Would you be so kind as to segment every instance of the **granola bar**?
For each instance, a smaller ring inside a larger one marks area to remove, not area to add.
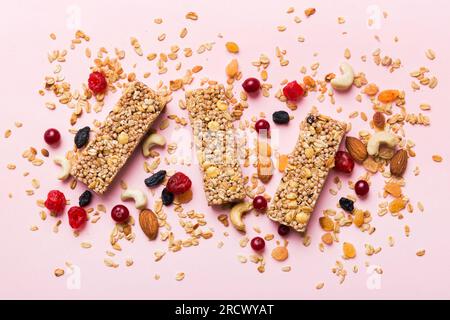
[[[268,215],[271,219],[280,223],[291,227],[299,232],[305,232],[312,213],[325,182],[330,169],[334,166],[334,158],[343,137],[346,131],[346,124],[334,120],[327,116],[321,115],[314,109],[300,126],[300,134],[294,150],[289,156],[288,165],[268,211]]]
[[[192,91],[186,93],[186,103],[189,114],[190,121],[193,128],[194,136],[194,142],[196,147],[198,160],[200,164],[203,174],[204,188],[209,205],[220,205],[239,201],[244,199],[246,195],[243,177],[238,158],[236,145],[235,134],[232,117],[228,111],[228,100],[225,95],[224,87],[221,85],[214,85],[204,89],[199,89]]]
[[[90,141],[86,147],[78,151],[74,157],[71,171],[71,175],[87,185],[88,188],[99,194],[103,194],[111,184],[117,174],[124,165],[135,149],[149,130],[152,124],[166,105],[166,101],[160,96],[141,82],[135,82],[128,87],[116,105],[102,124],[95,138]]]

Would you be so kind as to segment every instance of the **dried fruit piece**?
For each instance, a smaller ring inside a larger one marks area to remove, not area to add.
[[[51,145],[55,144],[59,142],[61,138],[61,136],[58,130],[53,128],[46,130],[44,134],[44,139],[47,144]]]
[[[359,196],[364,196],[368,194],[370,188],[368,182],[365,180],[360,180],[356,182],[354,187],[355,191],[355,193]]]
[[[385,90],[381,92],[380,93],[378,96],[378,100],[383,103],[391,103],[395,101],[399,97],[400,93],[398,90]]]
[[[406,170],[407,165],[408,161],[408,154],[406,150],[402,149],[397,151],[390,161],[390,172],[394,175],[400,177],[403,175]]]
[[[333,231],[334,229],[334,223],[332,219],[328,217],[324,216],[326,217],[323,217],[319,218],[319,221],[320,225],[324,231]]]
[[[364,211],[357,209],[359,210],[355,210],[353,222],[356,225],[354,226],[361,227],[363,225],[364,221]]]
[[[89,141],[90,127],[86,126],[78,131],[75,136],[74,138],[74,142],[77,148],[79,149],[85,146],[88,142]]]
[[[278,168],[279,172],[284,172],[288,164],[288,155],[284,154],[280,154],[278,157]]]
[[[356,255],[356,250],[354,246],[350,243],[344,242],[343,245],[343,249],[344,257],[347,259],[351,259],[355,257]]]
[[[91,73],[88,80],[88,84],[89,88],[94,94],[98,94],[103,93],[106,91],[108,84],[106,79],[103,73],[99,72],[94,72],[92,73]]]
[[[285,124],[289,123],[290,119],[289,113],[288,113],[285,111],[277,111],[272,114],[272,118],[275,123],[278,124]]]
[[[175,200],[179,203],[184,204],[188,203],[192,200],[193,196],[193,194],[192,189],[189,189],[189,190],[181,194],[179,194],[175,196]]]
[[[328,245],[329,245],[333,244],[334,240],[332,234],[328,232],[324,234],[323,234],[321,238],[323,242],[324,243]]]
[[[274,248],[271,254],[271,255],[275,260],[280,261],[285,261],[288,257],[288,249],[284,246],[281,246]]]
[[[228,65],[226,67],[225,72],[226,70],[226,74],[229,78],[233,78],[237,75],[238,71],[238,63],[237,59],[232,59]]]
[[[363,92],[367,95],[370,96],[375,96],[378,92],[379,90],[376,84],[371,83],[366,86],[365,87]]]
[[[148,178],[144,180],[145,185],[150,188],[153,187],[155,187],[161,184],[164,180],[166,176],[167,172],[164,170],[160,170]]]
[[[172,204],[174,200],[174,194],[167,190],[167,188],[162,189],[161,198],[163,205],[168,206]]]
[[[242,86],[244,90],[248,93],[253,93],[258,92],[261,86],[260,82],[258,79],[251,77],[252,78],[248,78],[243,82]]]
[[[406,201],[400,198],[396,198],[391,202],[389,204],[389,211],[392,213],[397,213],[404,209],[406,206]]]
[[[375,112],[373,116],[373,123],[376,128],[380,130],[384,130],[385,124],[386,122],[384,114],[381,112]]]
[[[234,53],[238,53],[239,51],[239,46],[234,42],[227,42],[225,45],[227,50],[229,51],[227,52]]]
[[[290,101],[294,102],[303,97],[304,93],[304,89],[299,85],[297,81],[294,81],[287,83],[283,89],[283,93],[287,100]]]
[[[192,183],[190,179],[186,175],[181,172],[178,172],[169,178],[166,187],[168,191],[174,194],[180,194],[185,192],[191,188]]]
[[[339,203],[340,207],[344,210],[350,213],[352,213],[354,209],[354,202],[352,200],[342,197],[341,199],[340,197]]]
[[[48,193],[47,198],[44,204],[47,209],[51,212],[55,214],[60,213],[63,211],[66,205],[66,199],[63,193],[57,190],[53,190]]]
[[[353,159],[349,153],[344,151],[338,151],[335,156],[335,169],[341,172],[346,173],[350,173],[352,172],[354,167],[354,163]]]
[[[364,161],[367,157],[368,156],[367,149],[363,142],[357,138],[349,136],[346,137],[345,145],[352,158],[357,162],[360,163],[364,162]]]
[[[68,212],[69,225],[74,229],[78,229],[84,225],[87,220],[87,214],[85,210],[83,208],[74,206],[76,207],[74,207],[70,208]]]
[[[122,205],[116,205],[111,211],[111,216],[113,220],[119,223],[123,223],[124,222],[129,218],[130,214],[128,208]]]
[[[159,226],[158,219],[154,212],[148,209],[147,209],[140,211],[139,217],[139,221],[141,228],[146,236],[151,240],[152,240],[156,239],[158,232]]]
[[[396,198],[399,198],[402,194],[401,186],[399,184],[395,183],[387,183],[384,188],[385,191],[391,195]]]
[[[92,199],[92,193],[88,190],[87,190],[83,192],[79,198],[79,206],[81,207],[85,207],[89,205]]]
[[[263,133],[267,136],[270,129],[270,125],[268,121],[264,119],[259,119],[255,124],[255,130],[259,133]]]

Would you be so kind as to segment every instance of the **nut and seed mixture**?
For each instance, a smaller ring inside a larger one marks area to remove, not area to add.
[[[88,188],[99,194],[103,194],[112,182],[117,174],[124,165],[135,149],[147,133],[153,123],[165,106],[165,100],[144,84],[139,82],[135,82],[128,87],[117,104],[110,113],[100,128],[95,138],[83,149],[76,154],[73,160],[71,175],[87,185]]]
[[[268,216],[273,220],[291,227],[298,232],[305,232],[309,220],[327,177],[330,170],[334,165],[334,157],[346,130],[346,125],[321,114],[318,114],[316,110],[313,110],[306,120],[302,122],[300,127],[301,131],[296,145],[293,152],[289,157],[288,164],[283,177],[274,197],[268,212]]]
[[[220,205],[238,201],[244,199],[246,195],[243,177],[238,158],[235,138],[235,134],[232,117],[228,111],[228,102],[223,85],[213,85],[205,89],[199,89],[192,91],[186,93],[186,104],[194,134],[194,143],[197,150],[197,155],[203,174],[204,188],[209,205]]]

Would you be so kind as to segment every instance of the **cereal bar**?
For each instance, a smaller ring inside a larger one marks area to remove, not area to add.
[[[98,131],[95,138],[90,141],[86,147],[78,151],[74,157],[71,171],[71,175],[87,185],[88,188],[99,194],[103,194],[111,184],[117,174],[124,165],[135,149],[147,133],[153,123],[165,106],[166,101],[160,96],[141,82],[135,82],[128,87],[116,105],[102,124]]]
[[[204,188],[209,205],[220,205],[239,201],[244,199],[246,195],[243,177],[237,153],[235,134],[232,117],[228,111],[228,100],[222,85],[214,85],[204,89],[199,89],[192,91],[186,93],[186,104],[194,134],[194,141],[197,153],[197,157],[203,173]]]
[[[294,150],[289,156],[286,170],[270,206],[268,211],[268,215],[271,219],[280,223],[291,227],[299,232],[305,232],[312,213],[325,182],[330,169],[334,166],[334,158],[343,137],[346,131],[346,124],[334,120],[327,116],[318,114],[316,109],[315,108],[301,124],[300,129],[300,134]]]

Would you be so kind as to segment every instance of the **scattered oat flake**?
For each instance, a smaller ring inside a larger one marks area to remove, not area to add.
[[[324,283],[322,281],[320,284],[319,282],[316,286],[316,289],[319,290],[323,288],[324,287]]]
[[[176,281],[182,281],[185,277],[185,273],[181,272],[179,273],[177,273],[176,276]]]
[[[434,60],[436,58],[436,54],[435,53],[432,49],[427,49],[425,53],[427,58],[430,60]]]
[[[442,162],[443,159],[442,156],[438,155],[433,155],[432,158],[432,160],[438,163]]]
[[[194,21],[198,20],[198,16],[197,13],[193,12],[188,12],[185,17],[187,18],[185,19],[194,20]]]
[[[426,251],[423,249],[416,252],[417,257],[418,256],[421,257],[425,255]]]
[[[64,270],[60,268],[58,268],[54,270],[54,274],[56,277],[60,277],[64,275]]]

